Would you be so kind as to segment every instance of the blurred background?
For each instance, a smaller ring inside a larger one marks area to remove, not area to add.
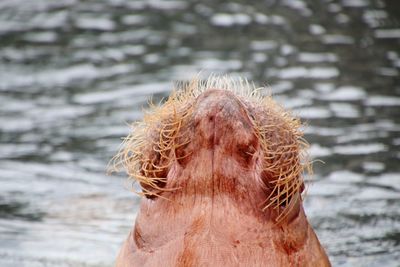
[[[305,205],[307,214],[334,266],[400,266],[400,16],[400,2],[396,0],[316,0],[198,1],[162,0],[136,1],[114,0],[100,1],[56,0],[0,0],[0,266],[111,266],[123,241],[133,224],[139,200],[125,185],[125,176],[106,176],[107,163],[116,152],[123,136],[129,132],[128,123],[140,119],[151,95],[156,103],[168,95],[175,80],[188,80],[201,70],[204,77],[211,73],[230,73],[248,78],[260,86],[269,84],[276,99],[307,122],[306,138],[311,144],[310,155],[325,162],[314,164],[315,175],[309,185]]]

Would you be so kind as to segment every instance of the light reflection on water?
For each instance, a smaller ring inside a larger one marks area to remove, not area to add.
[[[135,217],[138,199],[124,187],[124,177],[105,176],[106,165],[119,146],[120,138],[129,132],[125,123],[140,119],[151,94],[156,102],[167,96],[174,80],[184,80],[203,70],[203,74],[227,72],[247,77],[260,85],[270,85],[277,100],[307,121],[306,137],[311,144],[310,154],[326,163],[315,163],[315,176],[309,187],[305,205],[308,216],[327,250],[334,266],[397,266],[400,261],[400,152],[400,90],[399,85],[400,5],[394,0],[292,1],[239,1],[227,3],[212,1],[133,1],[111,0],[106,1],[46,0],[34,1],[2,0],[0,7],[0,266],[110,266]]]

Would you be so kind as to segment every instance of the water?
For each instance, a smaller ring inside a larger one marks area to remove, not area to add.
[[[152,1],[1,0],[0,8],[0,266],[111,266],[118,250],[133,223],[139,199],[124,186],[124,176],[105,176],[106,165],[118,147],[121,137],[128,133],[127,123],[140,118],[150,96],[156,101],[169,94],[173,80],[185,80],[202,70],[204,76],[210,73],[231,73],[246,77],[260,85],[270,85],[276,99],[307,122],[306,137],[312,145],[310,151],[312,157],[324,161],[314,165],[315,175],[308,188],[305,209],[334,266],[400,266],[400,78],[400,3],[394,0],[290,1],[201,1]]]

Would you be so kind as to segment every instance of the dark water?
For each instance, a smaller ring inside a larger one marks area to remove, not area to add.
[[[139,119],[150,95],[157,101],[168,94],[174,80],[185,80],[202,70],[204,76],[210,73],[231,73],[244,76],[260,85],[270,85],[277,100],[307,121],[306,137],[311,144],[311,155],[326,163],[315,163],[315,174],[305,201],[306,212],[329,254],[334,266],[400,266],[400,21],[400,2],[396,0],[379,0],[307,1],[303,0],[233,1],[147,1],[1,0],[0,8],[0,266],[110,266],[135,217],[138,198],[124,187],[124,177],[105,176],[106,165],[119,146],[121,137],[128,133],[127,123]]]

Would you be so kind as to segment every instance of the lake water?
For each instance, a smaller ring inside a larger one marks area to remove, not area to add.
[[[325,163],[314,163],[314,175],[304,204],[307,214],[334,266],[400,266],[400,2],[396,0],[318,0],[213,1],[151,1],[1,0],[0,5],[0,266],[111,266],[121,245],[134,221],[140,199],[127,189],[124,175],[110,176],[105,175],[107,163],[117,150],[122,137],[130,131],[127,124],[140,118],[150,96],[157,102],[169,94],[174,81],[190,79],[201,70],[204,77],[211,73],[230,73],[248,78],[257,84],[270,86],[276,99],[307,122],[306,139],[311,143],[310,156]]]

